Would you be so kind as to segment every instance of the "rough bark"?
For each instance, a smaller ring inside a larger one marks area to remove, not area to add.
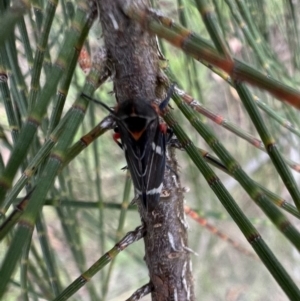
[[[131,98],[145,98],[153,100],[156,98],[155,91],[157,84],[158,60],[156,49],[156,44],[155,37],[151,35],[137,24],[133,22],[127,17],[123,13],[118,5],[119,1],[113,0],[98,1],[98,5],[100,9],[100,18],[102,26],[105,43],[108,53],[108,57],[110,61],[113,75],[114,75],[114,91],[118,103]]]
[[[152,212],[147,212],[138,199],[138,206],[141,219],[146,228],[145,245],[145,260],[149,270],[150,282],[153,288],[152,293],[152,300],[158,301],[177,300],[194,300],[193,285],[190,257],[187,240],[187,228],[184,215],[182,190],[179,182],[176,178],[177,162],[173,153],[169,152],[167,167],[165,171],[164,189],[159,204]],[[153,101],[159,100],[164,97],[157,92],[162,90],[159,78],[158,55],[155,37],[151,35],[138,24],[130,20],[122,11],[122,5],[126,2],[123,0],[98,0],[98,4],[103,32],[114,83],[114,91],[118,103],[133,98],[141,98]],[[145,8],[148,3],[141,0],[135,0],[133,4]]]

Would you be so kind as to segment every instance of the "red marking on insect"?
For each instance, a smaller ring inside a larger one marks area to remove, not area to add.
[[[164,123],[160,123],[159,126],[161,132],[165,134],[167,133],[168,128],[166,124]]]
[[[118,143],[118,141],[121,137],[120,138],[120,133],[114,133],[113,136],[114,141]]]

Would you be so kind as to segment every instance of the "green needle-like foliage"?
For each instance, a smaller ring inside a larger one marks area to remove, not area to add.
[[[147,31],[158,36],[161,71],[156,82],[165,84],[166,91],[170,83],[177,83],[172,100],[161,116],[175,134],[167,144],[177,155],[180,171],[173,175],[174,183],[185,192],[187,219],[180,222],[190,225],[189,244],[185,251],[191,253],[196,299],[211,300],[300,300],[300,288],[297,269],[300,246],[299,222],[300,214],[300,157],[299,153],[300,135],[300,55],[299,20],[300,8],[295,1],[261,0],[186,0],[150,1],[154,9],[142,11],[135,1],[116,0],[125,15],[142,26],[141,34]],[[142,226],[136,207],[130,202],[135,198],[122,149],[111,139],[114,120],[106,111],[83,95],[95,98],[114,108],[116,103],[111,82],[115,75],[103,43],[103,30],[98,19],[96,1],[77,1],[5,0],[0,3],[0,300],[125,300],[131,296],[139,296],[151,290],[142,241],[138,242],[148,232]],[[161,202],[167,202],[168,191],[162,191]],[[119,21],[109,16],[117,31]]]

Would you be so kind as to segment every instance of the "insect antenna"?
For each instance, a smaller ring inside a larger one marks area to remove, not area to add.
[[[163,100],[159,106],[159,109],[162,111],[168,104],[174,92],[175,88],[175,84],[172,84],[169,88],[167,92],[166,98]]]
[[[114,111],[115,110],[113,110],[108,106],[104,103],[91,97],[84,93],[81,93],[81,96],[99,105],[100,105],[109,111],[114,117],[118,119]]]

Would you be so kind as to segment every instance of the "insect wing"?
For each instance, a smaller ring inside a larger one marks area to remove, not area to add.
[[[166,135],[160,129],[158,120],[151,122],[138,140],[133,139],[132,137],[124,127],[120,126],[120,132],[127,162],[137,194],[141,197],[144,205],[148,208],[154,206],[159,199],[163,181],[165,165]]]

